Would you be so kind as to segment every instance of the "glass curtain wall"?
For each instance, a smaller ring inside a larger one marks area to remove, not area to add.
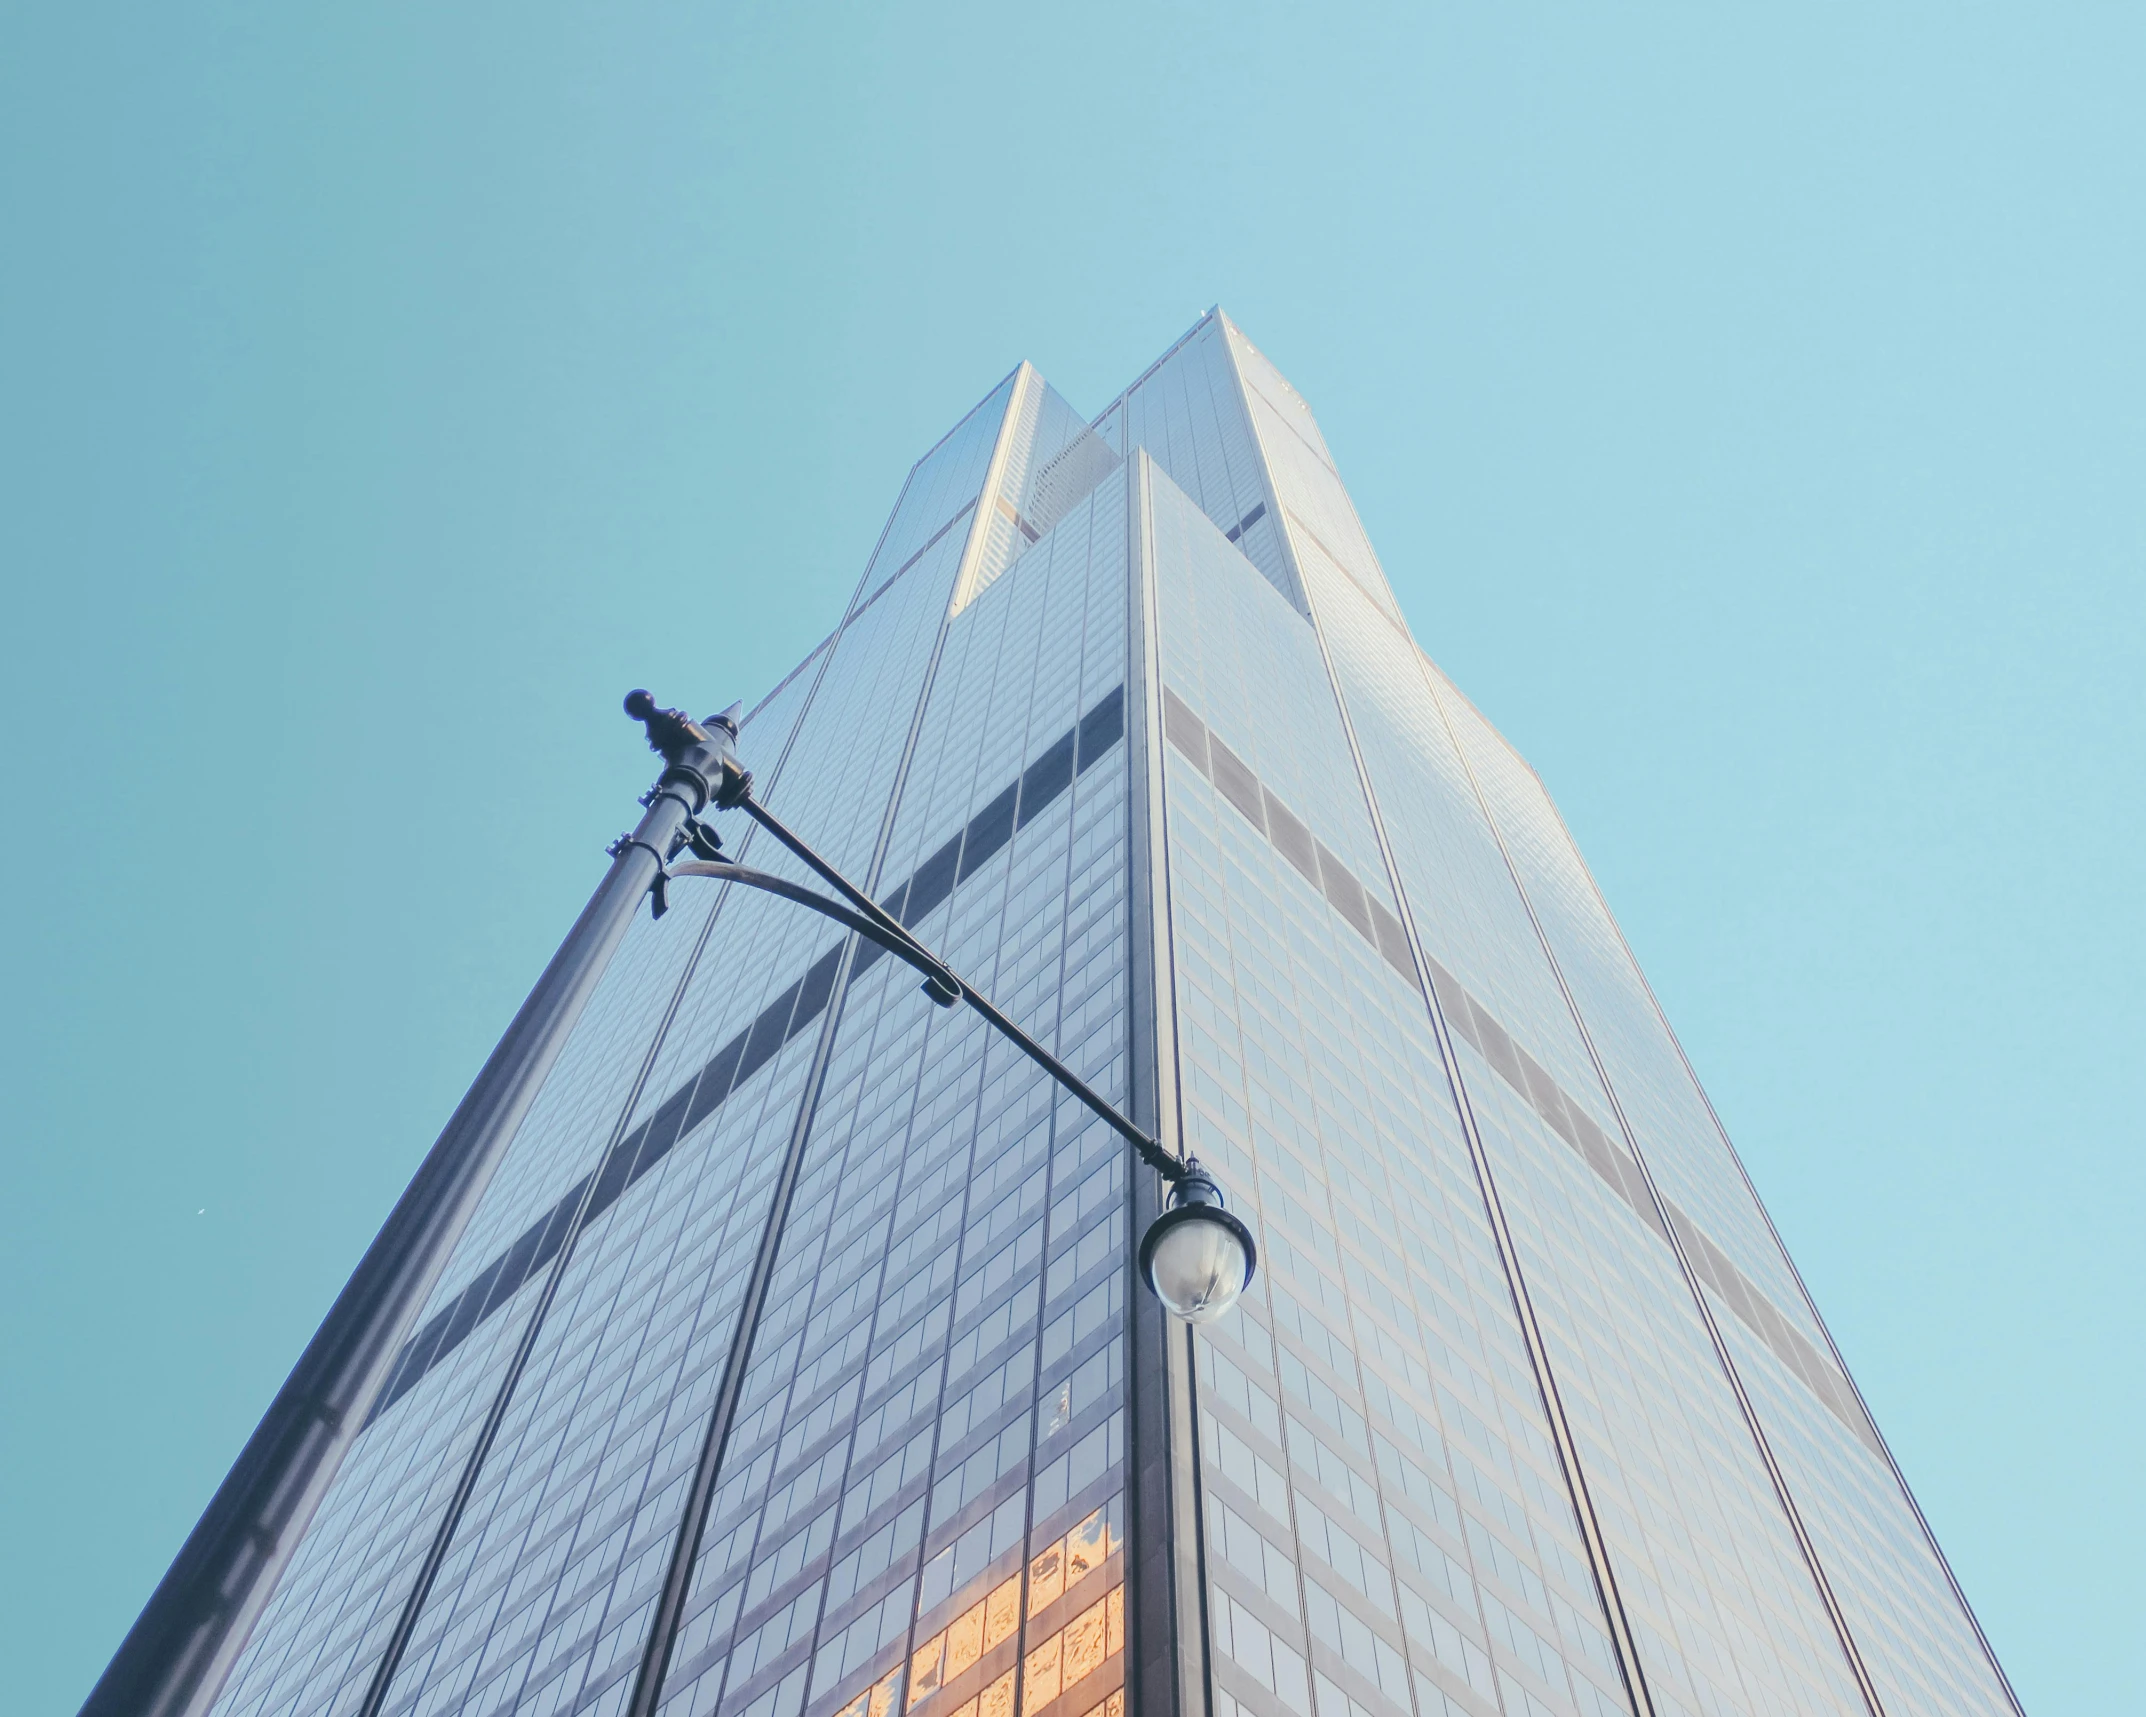
[[[1261,1274],[1228,1320],[1168,1335],[1133,1280],[1133,1247],[1158,1191],[1118,1141],[966,1011],[934,1008],[905,967],[786,901],[701,881],[675,881],[667,916],[637,920],[449,1257],[381,1395],[218,1698],[219,1717],[616,1717],[658,1655],[665,1717],[1147,1717],[1600,1717],[1607,1713],[2008,1713],[2009,1690],[1541,781],[1416,646],[1307,405],[1219,310],[1203,318],[1091,423],[1022,364],[913,468],[836,631],[745,718],[739,749],[765,801],[1097,1088],[1214,1167],[1260,1244]],[[657,1641],[656,1603],[685,1531],[697,1546],[674,1635]],[[737,856],[809,886],[803,867],[740,823]],[[716,1462],[704,1515],[687,1506],[703,1460]]]

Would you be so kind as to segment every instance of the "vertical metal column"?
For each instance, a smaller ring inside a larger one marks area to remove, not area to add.
[[[1145,1289],[1135,1260],[1140,1237],[1161,1212],[1164,1188],[1135,1165],[1129,1172],[1127,1295],[1132,1520],[1127,1685],[1134,1717],[1208,1717],[1212,1707],[1192,1339]],[[1129,793],[1131,1099],[1134,1119],[1163,1141],[1182,1149],[1162,747],[1159,615],[1152,544],[1152,466],[1144,448],[1134,448],[1127,460],[1129,655],[1127,718]]]

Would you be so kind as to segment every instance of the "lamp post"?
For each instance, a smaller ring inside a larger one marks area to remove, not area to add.
[[[1170,1312],[1193,1323],[1218,1318],[1251,1280],[1257,1258],[1249,1230],[1223,1209],[1219,1190],[1195,1160],[1178,1157],[1127,1119],[845,878],[752,796],[752,777],[736,760],[737,711],[694,721],[636,689],[624,703],[665,763],[638,825],[609,848],[613,864],[375,1239],[82,1708],[81,1717],[204,1717],[387,1378],[402,1333],[421,1305],[645,896],[660,918],[673,879],[697,875],[760,889],[813,909],[880,945],[922,974],[924,992],[939,1006],[968,1005],[1120,1136],[1174,1188],[1170,1209],[1152,1225],[1140,1248],[1143,1273]],[[709,807],[742,809],[835,890],[840,900],[724,859],[718,833],[699,817]]]
[[[1180,1157],[1126,1118],[1056,1057],[960,977],[753,796],[752,778],[727,747],[711,797],[717,809],[741,809],[843,897],[838,902],[782,878],[722,859],[719,834],[696,817],[683,823],[674,852],[690,846],[698,858],[661,868],[651,884],[656,911],[664,909],[670,879],[695,875],[757,888],[820,912],[882,946],[922,974],[925,994],[940,1007],[967,1005],[1121,1137],[1172,1187],[1169,1207],[1151,1224],[1139,1247],[1140,1273],[1169,1313],[1191,1324],[1207,1324],[1224,1315],[1250,1283],[1256,1268],[1256,1245],[1247,1225],[1228,1211],[1219,1185],[1195,1158]],[[657,711],[648,693],[636,690],[626,701],[627,712],[648,724],[651,745],[663,749],[659,733],[701,734],[704,730],[677,711]]]

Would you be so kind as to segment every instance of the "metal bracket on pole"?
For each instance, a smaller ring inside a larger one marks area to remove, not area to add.
[[[649,885],[652,919],[660,919],[668,909],[668,902],[666,856],[647,841],[623,834],[606,849],[608,855],[615,859],[628,849],[637,847],[651,855],[656,860],[656,869]]]

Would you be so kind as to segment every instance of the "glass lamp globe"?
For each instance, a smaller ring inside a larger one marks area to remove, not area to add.
[[[1225,1315],[1251,1281],[1256,1267],[1256,1247],[1248,1227],[1224,1208],[1219,1187],[1194,1161],[1172,1191],[1171,1204],[1150,1226],[1140,1245],[1141,1272],[1170,1314],[1192,1324],[1208,1324]]]

